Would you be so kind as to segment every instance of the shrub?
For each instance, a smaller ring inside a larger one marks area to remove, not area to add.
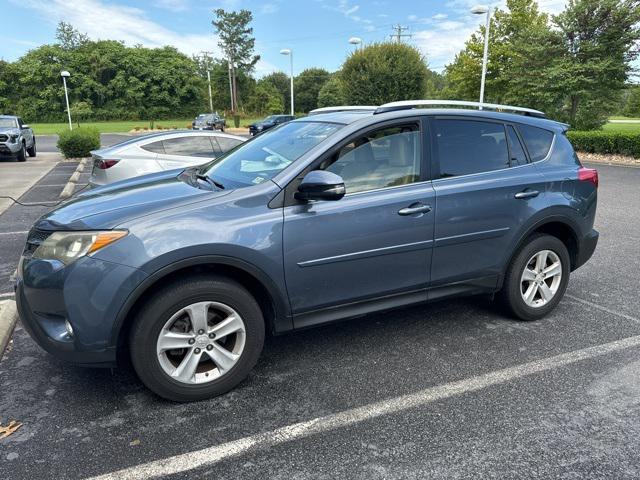
[[[66,158],[86,157],[90,156],[90,151],[96,149],[100,149],[100,135],[97,129],[90,127],[82,127],[72,130],[65,130],[60,133],[57,145],[60,150]]]
[[[640,133],[613,132],[601,131],[568,131],[567,135],[575,150],[591,153],[608,154],[615,154],[626,155],[640,158]]]

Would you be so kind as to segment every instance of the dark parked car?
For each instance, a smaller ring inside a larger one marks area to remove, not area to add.
[[[276,126],[290,121],[295,119],[295,117],[291,115],[270,115],[264,119],[253,124],[249,125],[249,133],[252,135],[256,135]]]
[[[28,125],[24,123],[20,117],[5,115],[0,115],[0,156],[5,155],[9,155],[14,157],[20,162],[26,161],[27,156],[36,157],[36,139],[32,130]]]
[[[226,127],[226,120],[222,117],[217,113],[205,114],[201,114],[196,117],[192,122],[192,129],[197,130],[217,130],[224,131]]]
[[[43,348],[59,357],[79,364],[113,366],[118,355],[130,354],[136,373],[151,390],[168,399],[190,402],[226,392],[245,378],[260,356],[265,336],[406,305],[471,294],[494,295],[511,315],[522,320],[538,320],[553,310],[563,297],[571,272],[590,259],[599,237],[593,226],[597,200],[598,172],[582,166],[565,135],[567,126],[541,117],[540,111],[484,104],[485,110],[415,108],[433,101],[387,103],[373,112],[344,112],[320,114],[286,123],[243,144],[205,165],[147,175],[94,189],[46,214],[31,228],[16,276],[16,301],[24,326]],[[491,112],[490,108],[514,111],[522,114]]]

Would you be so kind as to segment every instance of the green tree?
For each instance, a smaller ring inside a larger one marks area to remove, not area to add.
[[[290,111],[290,81],[289,77],[286,73],[279,71],[268,74],[260,80],[269,83],[275,87],[279,93],[282,98],[284,107],[282,111]]]
[[[279,91],[270,83],[262,80],[257,83],[257,84],[249,98],[247,105],[248,110],[259,115],[278,114],[283,113],[284,107],[283,101]]]
[[[427,76],[427,67],[424,59],[416,48],[402,43],[377,43],[353,52],[346,60],[341,71],[341,77],[345,100],[350,104],[381,104],[392,101],[423,98],[425,91],[425,84]]]
[[[331,76],[329,72],[321,68],[309,68],[301,72],[294,80],[294,91],[295,99],[294,99],[296,110],[300,112],[308,112],[318,107],[318,93]]]
[[[84,101],[79,101],[81,102],[76,102],[71,105],[70,108],[72,118],[76,120],[77,126],[79,127],[81,121],[85,121],[91,118],[93,111],[91,106],[88,102]]]
[[[234,105],[238,106],[237,89],[237,70],[245,72],[250,72],[260,58],[259,54],[254,56],[255,39],[253,36],[253,28],[249,26],[253,18],[252,13],[243,9],[238,12],[232,11],[228,12],[220,8],[214,11],[215,18],[212,23],[219,38],[218,44],[231,64],[232,84],[234,85],[233,94]]]
[[[640,117],[640,86],[635,86],[637,87],[632,88],[627,98],[625,107],[623,111],[624,115],[631,117]]]
[[[338,73],[332,75],[330,79],[323,85],[318,94],[318,101],[317,103],[318,107],[338,106],[343,105],[346,103],[344,95],[342,83]]]
[[[57,26],[56,33],[56,38],[63,49],[68,50],[76,48],[86,44],[89,40],[88,36],[74,28],[71,24],[63,21],[60,21]]]

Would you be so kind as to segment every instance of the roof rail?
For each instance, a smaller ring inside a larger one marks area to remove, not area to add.
[[[307,114],[311,115],[323,113],[348,112],[348,111],[357,112],[372,112],[376,111],[380,107],[374,106],[368,106],[353,105],[349,106],[334,106],[317,108],[311,111]]]
[[[514,112],[534,117],[545,118],[544,112],[528,108],[515,106],[476,102],[455,100],[407,100],[405,101],[398,101],[384,104],[377,108],[374,113],[377,114],[392,111],[410,109],[423,106],[450,106],[475,107],[482,111],[482,109]]]

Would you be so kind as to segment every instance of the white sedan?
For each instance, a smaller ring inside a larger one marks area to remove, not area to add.
[[[92,186],[103,185],[133,177],[166,170],[203,164],[230,150],[246,140],[242,137],[217,132],[195,131],[174,131],[159,133],[136,137],[116,145],[91,152],[93,161],[93,166],[90,182]]]

